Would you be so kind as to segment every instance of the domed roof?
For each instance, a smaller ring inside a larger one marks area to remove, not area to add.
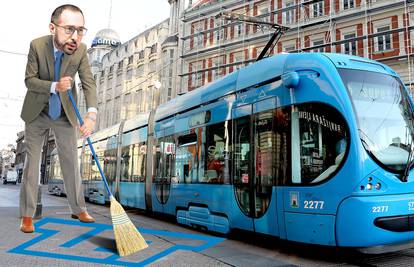
[[[92,42],[92,47],[97,46],[109,46],[116,47],[120,45],[121,44],[120,39],[120,38],[117,32],[111,29],[107,28],[108,29],[103,29],[97,32]]]

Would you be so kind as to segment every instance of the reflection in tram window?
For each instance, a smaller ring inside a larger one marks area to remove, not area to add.
[[[50,161],[54,163],[51,166],[50,177],[54,179],[60,180],[64,180],[63,179],[61,171],[60,162],[58,156],[57,152],[56,154],[53,155]]]
[[[279,108],[274,111],[274,124],[276,143],[276,147],[275,156],[274,160],[275,172],[274,176],[278,185],[285,185],[290,183],[291,173],[291,157],[290,152],[291,152],[289,144],[290,144],[290,127],[291,129],[290,122],[290,107],[286,108]]]
[[[116,159],[117,149],[115,148],[111,149],[109,149],[104,152],[104,158],[105,158],[103,167],[105,176],[106,177],[108,182],[113,181],[115,180],[116,172]]]
[[[175,145],[174,141],[173,136],[168,136],[157,139],[155,147],[156,149],[154,166],[155,172],[155,177],[159,180],[165,179],[169,180],[174,172],[173,170],[175,166],[174,167],[175,155]]]
[[[132,182],[144,182],[145,180],[145,170],[147,147],[145,142],[143,142],[139,144],[133,144],[130,146],[132,151],[132,157],[131,164],[130,168],[132,177],[131,178]]]
[[[294,107],[292,114],[292,182],[296,184],[303,184],[316,183],[328,179],[331,175],[338,167],[343,160],[349,137],[347,133],[347,129],[345,121],[338,111],[324,104],[313,103]]]
[[[97,157],[101,166],[104,166],[104,152],[106,148],[107,140],[102,140],[104,141],[100,141],[93,144],[96,154]],[[96,164],[92,155],[91,153],[91,159],[90,157],[91,163],[91,180],[102,180],[100,172]]]
[[[167,203],[169,196],[170,186],[172,175],[174,172],[175,150],[176,152],[174,137],[172,136],[167,136],[159,138],[155,142],[155,148],[154,167],[155,173],[154,180],[157,199],[163,204]]]
[[[131,146],[125,146],[121,148],[121,166],[120,181],[123,182],[131,182],[130,168],[131,154]]]
[[[255,188],[254,192],[255,196],[255,212],[254,216],[257,217],[261,216],[268,208],[272,191],[273,181],[274,176],[273,171],[273,164],[275,160],[276,140],[276,135],[273,130],[274,118],[273,111],[267,111],[257,114],[255,118],[254,132],[255,150],[254,160],[255,164]]]
[[[243,211],[247,214],[251,213],[251,203],[249,194],[250,190],[250,163],[249,165],[250,159],[250,116],[246,116],[236,120],[234,130],[235,137],[234,152],[234,178],[233,182],[235,186],[237,198],[240,205]]]
[[[163,151],[163,159],[162,161],[164,166],[163,167],[163,177],[169,180],[173,176],[174,170],[175,164],[174,166],[175,156],[175,145],[174,141],[173,136],[169,136],[164,138],[164,142],[162,143],[161,147]]]
[[[206,128],[206,135],[203,152],[201,153],[204,159],[200,162],[205,162],[205,169],[199,182],[212,183],[229,183],[230,181],[229,168],[230,170],[230,153],[231,149],[229,132],[230,134],[230,124],[227,120],[226,122],[208,126]]]
[[[182,135],[178,137],[178,141],[176,153],[175,168],[175,175],[178,179],[178,183],[190,183],[197,182],[197,165],[196,167],[197,159],[197,134],[193,133],[189,133],[191,134]]]
[[[90,150],[88,146],[85,146],[84,152],[82,156],[81,157],[81,165],[83,167],[79,170],[81,171],[81,176],[83,181],[87,181],[91,179],[91,162],[92,156]]]

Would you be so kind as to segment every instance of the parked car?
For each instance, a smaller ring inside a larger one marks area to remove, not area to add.
[[[4,176],[3,179],[3,184],[11,183],[16,184],[17,182],[18,175],[17,171],[13,170],[9,170],[7,171],[6,171]]]

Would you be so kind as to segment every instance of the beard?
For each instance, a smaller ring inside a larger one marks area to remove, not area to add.
[[[58,49],[62,51],[66,54],[68,55],[72,55],[77,49],[78,48],[78,44],[75,40],[71,39],[68,40],[64,42],[60,42],[56,37],[55,42],[55,44]]]

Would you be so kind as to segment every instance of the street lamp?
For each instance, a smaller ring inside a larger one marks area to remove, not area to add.
[[[157,79],[154,83],[154,87],[156,88],[155,95],[154,108],[153,106],[154,110],[159,104],[160,100],[160,89],[162,85],[160,81],[158,80]]]

